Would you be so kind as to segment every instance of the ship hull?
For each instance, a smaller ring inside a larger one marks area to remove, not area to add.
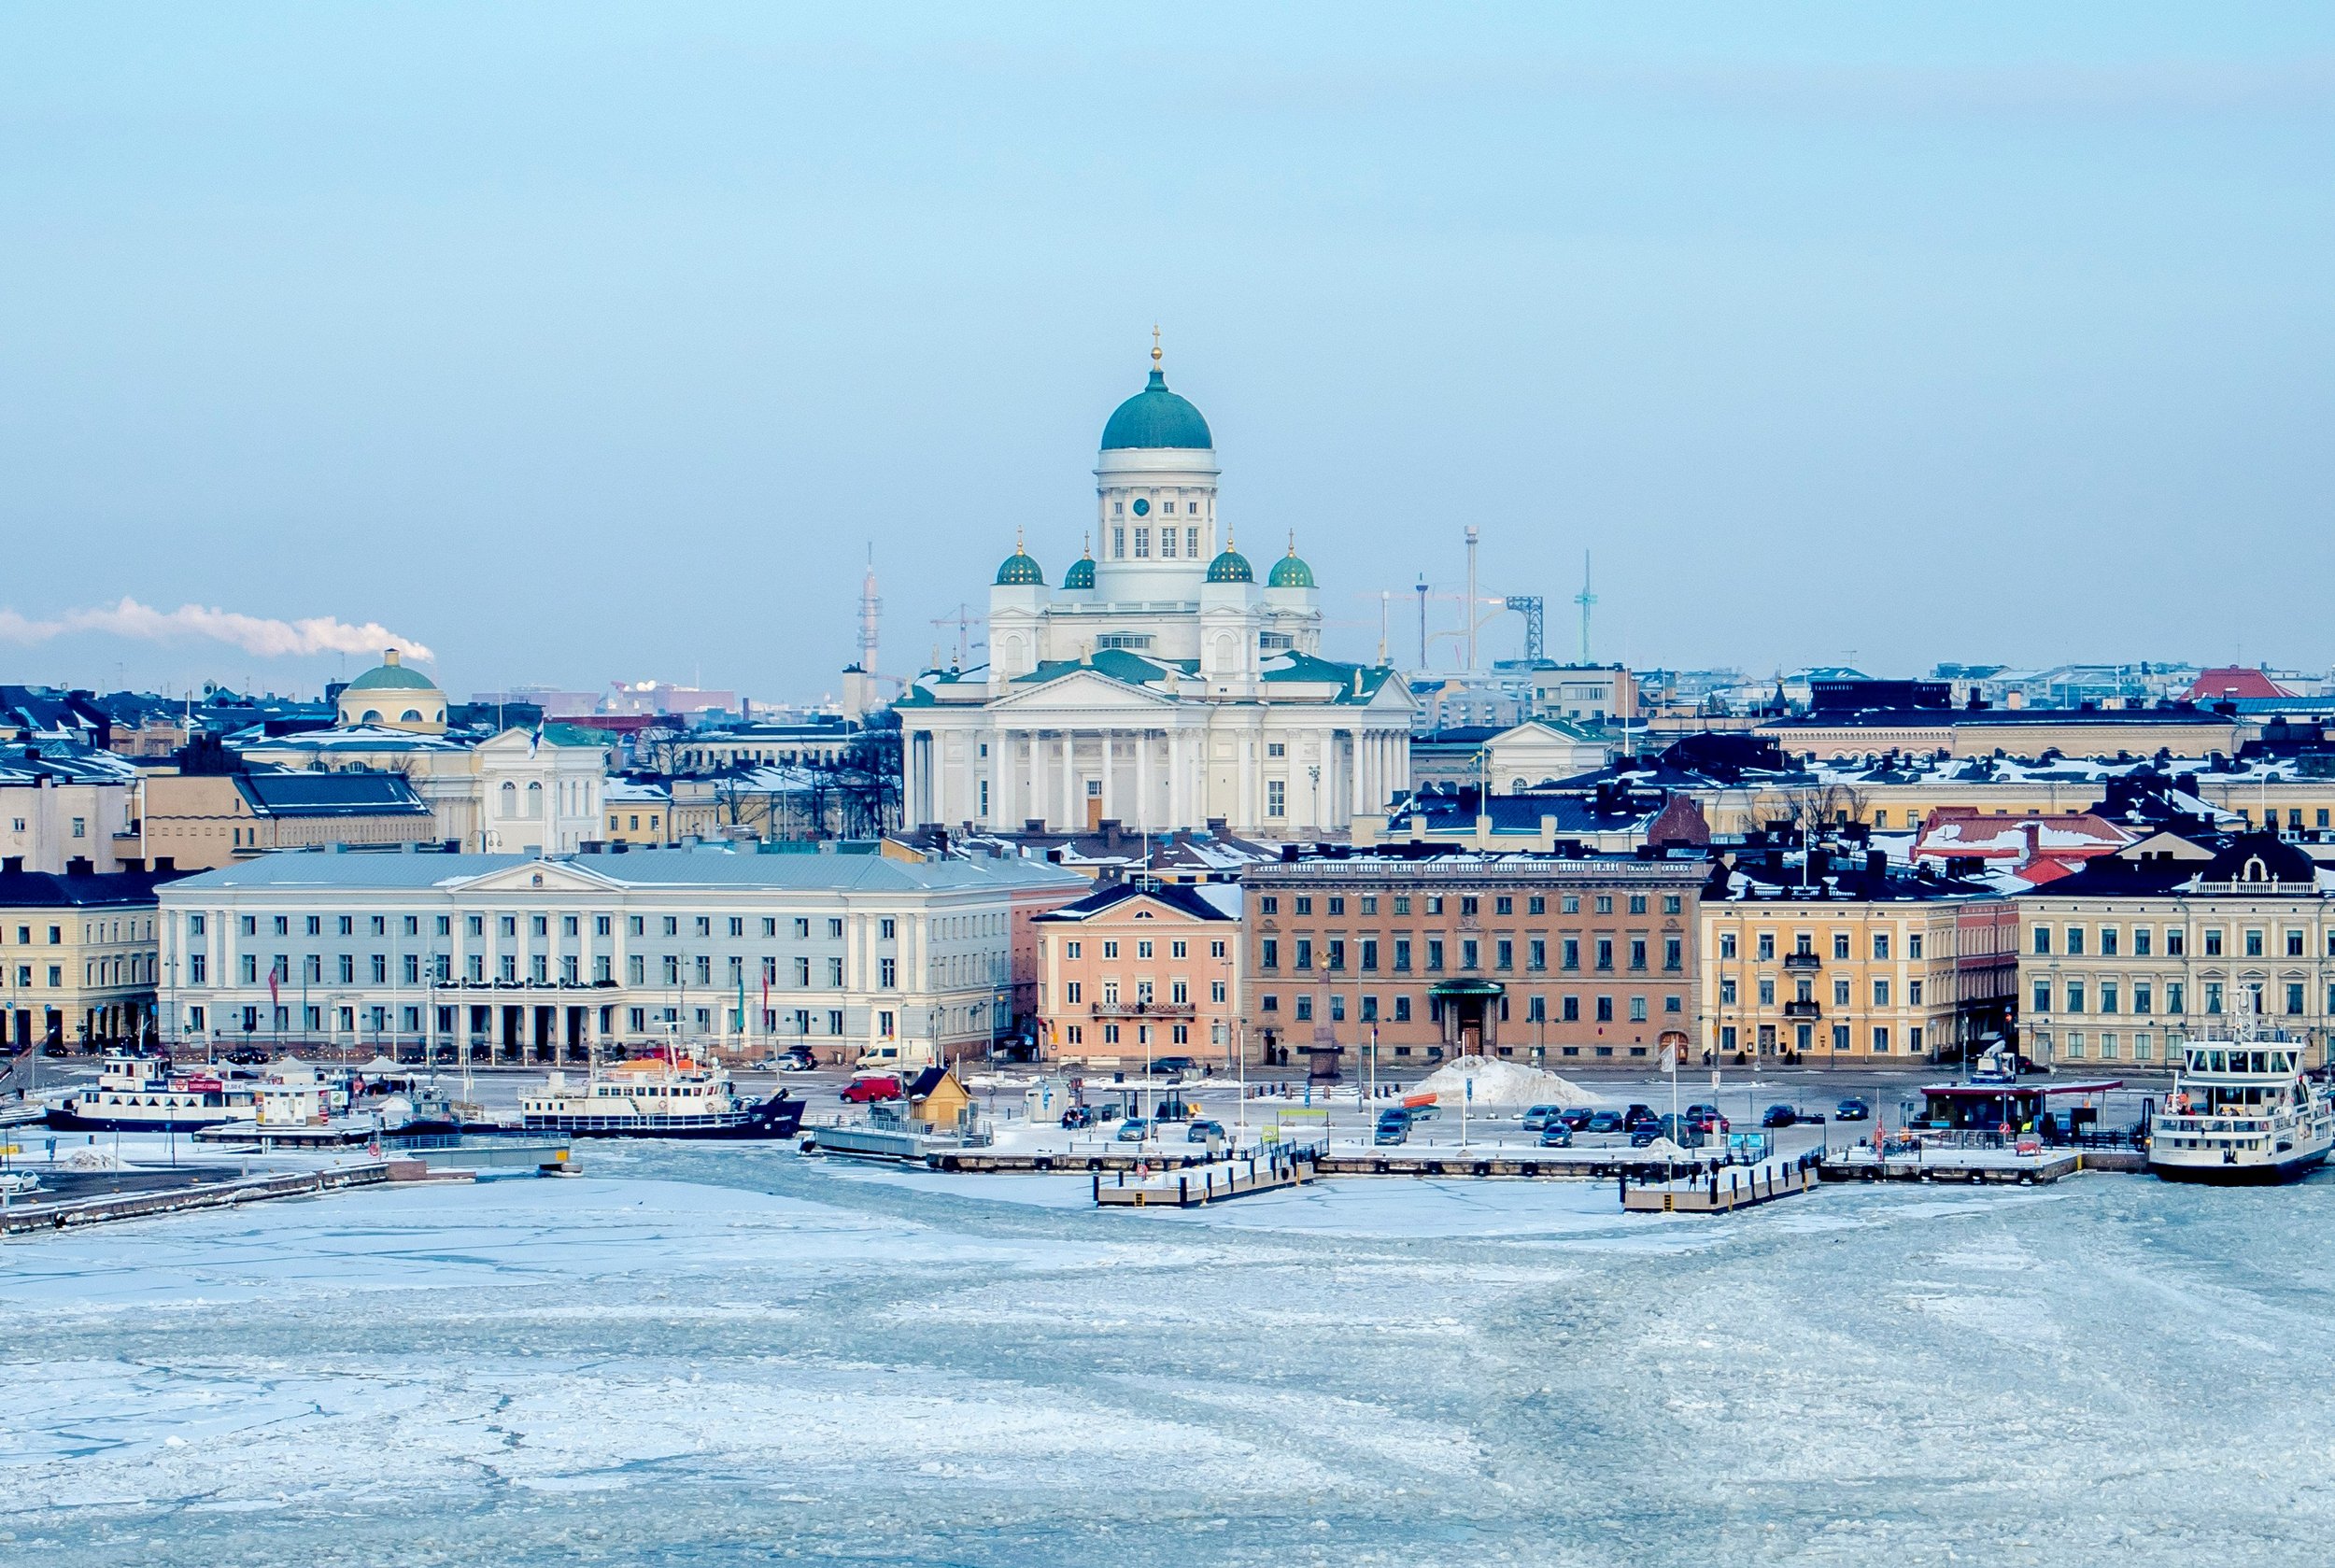
[[[186,1133],[220,1125],[239,1118],[231,1113],[162,1118],[136,1118],[85,1114],[63,1108],[50,1108],[43,1119],[47,1127],[53,1131]]]
[[[2168,1181],[2221,1186],[2263,1186],[2285,1184],[2301,1180],[2325,1164],[2330,1151],[2325,1148],[2275,1162],[2242,1163],[2214,1162],[2185,1164],[2152,1160],[2150,1168],[2156,1176]]]

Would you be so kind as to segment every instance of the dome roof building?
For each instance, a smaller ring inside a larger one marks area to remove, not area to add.
[[[1037,820],[1053,831],[1087,832],[1105,823],[1151,830],[1201,827],[1211,820],[1267,837],[1346,834],[1408,787],[1410,687],[1389,668],[1344,664],[1322,657],[1323,614],[1315,573],[1292,547],[1264,583],[1217,518],[1219,471],[1210,425],[1193,403],[1168,388],[1155,340],[1147,383],[1110,415],[1094,464],[1095,503],[1089,544],[1051,590],[1038,560],[1018,539],[989,587],[985,666],[927,673],[899,698],[904,822],[1017,831]]]
[[[403,663],[399,649],[385,649],[383,663],[355,678],[339,691],[336,701],[336,722],[340,727],[376,727],[426,735],[442,735],[446,727],[446,698],[432,680]]]

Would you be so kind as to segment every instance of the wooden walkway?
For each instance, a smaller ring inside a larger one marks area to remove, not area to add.
[[[1099,1171],[1093,1176],[1095,1201],[1097,1207],[1148,1207],[1190,1208],[1264,1192],[1296,1186],[1315,1180],[1318,1159],[1315,1151],[1309,1149],[1218,1162],[1130,1181],[1126,1171],[1122,1170],[1108,1183]]]

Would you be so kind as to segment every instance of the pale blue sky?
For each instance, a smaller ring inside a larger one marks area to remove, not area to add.
[[[868,543],[884,579],[887,667],[922,662],[960,599],[978,606],[1018,526],[1057,582],[1089,516],[1095,441],[1163,325],[1170,380],[1211,419],[1224,468],[1223,514],[1258,556],[1294,529],[1323,585],[1337,652],[1373,651],[1380,588],[1397,589],[1396,647],[1414,644],[1410,581],[1457,582],[1463,525],[1484,528],[1486,588],[1547,593],[1562,649],[1584,544],[1597,551],[1599,654],[1648,664],[1856,662],[1898,672],[1938,660],[2236,657],[2323,667],[2335,657],[2329,547],[2335,8],[2298,6],[1613,6],[1273,10],[1250,7],[203,6],[0,9],[0,606],[35,619],[120,599],[385,624],[433,646],[449,688],[663,676],[801,698],[836,688]],[[35,679],[316,683],[342,663],[87,632],[0,649],[0,674]]]

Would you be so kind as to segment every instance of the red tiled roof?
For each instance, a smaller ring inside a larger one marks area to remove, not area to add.
[[[2275,684],[2259,669],[2241,667],[2224,667],[2202,671],[2185,694],[2187,700],[2208,702],[2224,699],[2266,699],[2289,697],[2293,695]]]

